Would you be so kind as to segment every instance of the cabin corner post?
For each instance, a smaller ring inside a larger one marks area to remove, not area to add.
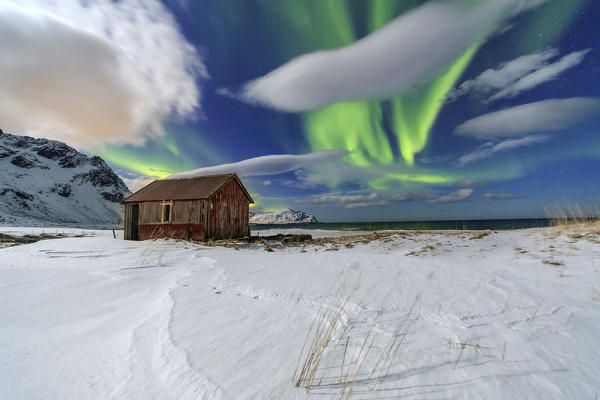
[[[209,240],[209,236],[210,230],[209,231],[210,217],[210,206],[209,208],[210,201],[210,197],[209,199],[203,200],[202,199],[203,204],[204,224],[204,239],[205,241]]]
[[[124,216],[123,220],[124,226],[124,237],[123,235],[124,240],[129,240],[128,218],[128,205],[126,204],[124,204]]]
[[[245,219],[246,225],[246,234],[249,238],[251,236],[251,232],[249,220],[250,208],[250,203],[248,203],[246,207],[244,221]]]

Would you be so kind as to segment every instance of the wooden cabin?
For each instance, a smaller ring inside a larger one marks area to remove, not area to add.
[[[124,240],[143,240],[159,238],[169,238],[191,240],[223,239],[249,236],[249,204],[254,202],[236,174],[227,174],[181,179],[172,179],[156,180],[127,198],[123,202],[125,210]]]

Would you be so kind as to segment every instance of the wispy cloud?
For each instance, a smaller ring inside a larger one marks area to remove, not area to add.
[[[523,92],[531,89],[544,83],[554,80],[565,71],[574,67],[582,62],[585,56],[589,51],[589,49],[568,54],[559,60],[536,70],[522,77],[490,97],[490,101],[497,100],[503,98],[511,98],[516,96]]]
[[[207,76],[207,71],[194,47],[187,42],[181,33],[173,16],[159,0],[124,0],[120,1],[96,0],[85,1],[71,0],[52,1],[38,0],[25,0],[17,2],[0,2],[0,52],[3,56],[0,65],[0,117],[4,129],[16,133],[24,133],[67,141],[75,145],[87,147],[108,142],[142,143],[146,138],[163,135],[162,121],[171,118],[177,119],[196,116],[200,106],[200,90],[197,83]]]
[[[458,164],[462,166],[491,157],[495,154],[526,146],[543,143],[549,140],[553,136],[547,135],[536,135],[527,137],[515,139],[507,139],[497,143],[489,142],[481,146],[475,150],[462,156],[458,160]]]
[[[578,97],[565,99],[551,99],[513,107],[483,115],[467,121],[458,126],[455,130],[456,135],[466,136],[481,140],[503,138],[528,134],[563,130],[600,113],[600,98],[593,98]]]
[[[449,94],[448,100],[452,101],[466,94],[477,97],[484,98],[489,102],[503,98],[511,98],[525,91],[555,79],[563,72],[574,67],[582,62],[589,49],[573,52],[553,62],[551,60],[560,55],[555,48],[522,56],[501,65],[495,69],[488,69],[474,79],[463,82],[459,87]]]
[[[378,167],[372,166],[365,167],[348,164],[341,160],[337,162],[328,163],[326,168],[316,165],[311,165],[306,168],[295,171],[296,180],[289,182],[288,186],[295,186],[301,188],[313,188],[322,186],[326,186],[330,187],[335,186],[341,183],[348,184],[356,184],[360,185],[375,179],[383,173]]]
[[[266,75],[247,84],[240,97],[246,101],[285,111],[304,111],[318,108],[335,102],[369,98],[385,98],[410,91],[417,85],[423,84],[442,73],[475,43],[483,42],[511,16],[544,2],[544,0],[488,0],[475,5],[471,1],[455,0],[428,2],[407,14],[402,15],[378,30],[350,45],[334,50],[320,51],[303,55],[290,61]],[[231,92],[222,92],[225,96]]]
[[[508,200],[521,199],[525,197],[526,196],[506,193],[489,193],[489,192],[484,194],[484,197],[488,199],[497,200]]]
[[[342,150],[326,150],[302,155],[291,155],[287,154],[260,156],[244,160],[234,163],[217,165],[174,174],[165,179],[182,179],[199,176],[230,173],[236,173],[240,176],[258,176],[275,175],[296,170],[321,163],[338,160],[348,153]]]
[[[339,207],[348,209],[357,208],[383,206],[391,205],[395,203],[412,202],[426,202],[432,204],[461,202],[466,200],[474,194],[474,189],[462,189],[446,194],[441,194],[410,192],[400,193],[360,192],[348,193],[336,192],[332,192],[315,195],[308,198],[309,203],[317,205],[333,207]]]
[[[479,180],[475,180],[471,178],[467,178],[460,180],[456,185],[460,187],[478,187],[482,186],[486,183],[484,182]]]
[[[470,188],[466,188],[464,189],[460,189],[447,195],[439,196],[439,197],[428,200],[429,203],[448,203],[461,202],[466,200],[474,194],[474,190]]]
[[[217,95],[229,98],[238,99],[239,96],[234,92],[230,89],[225,87],[220,87],[215,90],[215,94],[217,94]]]
[[[316,205],[339,206],[345,208],[355,208],[379,206],[387,204],[387,200],[383,199],[377,192],[354,194],[345,194],[333,192],[334,193],[326,193],[313,196],[309,198],[309,202]]]

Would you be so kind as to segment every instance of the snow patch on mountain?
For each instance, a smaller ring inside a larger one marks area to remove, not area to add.
[[[130,192],[126,185],[102,159],[96,156],[90,157],[61,142],[3,133],[0,129],[0,225],[26,225],[33,226],[55,224],[69,224],[90,226],[97,225],[113,225],[122,223],[122,207],[121,202]]]
[[[249,222],[252,224],[284,224],[307,223],[314,223],[318,222],[314,215],[309,214],[302,211],[297,211],[290,209],[284,209],[278,211],[266,213],[258,214],[251,213]]]

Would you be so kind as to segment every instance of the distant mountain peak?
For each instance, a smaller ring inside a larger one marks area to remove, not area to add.
[[[250,219],[250,223],[255,224],[284,224],[307,223],[314,223],[318,222],[315,216],[302,211],[297,211],[290,208],[267,213],[251,213]]]

